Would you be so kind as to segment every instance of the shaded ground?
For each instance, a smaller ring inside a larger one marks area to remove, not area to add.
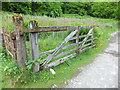
[[[118,86],[118,32],[116,32],[111,34],[111,40],[110,40],[107,48],[100,54],[94,59],[94,62],[84,67],[80,68],[79,67],[79,71],[83,71],[81,72],[75,77],[74,77],[66,83],[65,87],[68,88],[117,88]],[[120,30],[119,33],[120,35]]]

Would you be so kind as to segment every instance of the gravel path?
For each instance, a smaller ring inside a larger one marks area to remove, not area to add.
[[[111,34],[111,40],[110,40],[107,48],[100,54],[94,59],[94,62],[84,67],[80,68],[79,69],[80,72],[82,69],[82,72],[78,74],[78,75],[67,82],[65,86],[67,88],[118,88],[118,32],[116,32]]]

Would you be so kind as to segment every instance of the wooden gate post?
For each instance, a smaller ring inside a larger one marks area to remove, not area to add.
[[[38,39],[38,33],[33,33],[35,32],[31,33],[30,32],[30,37],[31,51],[31,60],[35,60],[39,58],[39,52]],[[34,19],[33,21],[30,21],[29,24],[30,29],[37,29],[38,27],[37,23]],[[34,64],[33,65],[33,72],[36,73],[39,71],[39,63],[38,65]]]
[[[26,65],[25,62],[27,62],[27,58],[26,45],[25,41],[24,32],[22,31],[23,29],[23,24],[24,24],[22,16],[18,15],[15,15],[11,18],[13,18],[15,33],[16,35],[17,49],[17,61],[20,68],[24,70]]]
[[[77,29],[76,40],[76,46],[77,48],[76,53],[79,54],[80,53],[79,48],[79,36],[80,32],[79,28],[80,30],[79,25]]]

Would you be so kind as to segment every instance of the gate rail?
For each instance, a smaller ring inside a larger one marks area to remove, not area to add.
[[[53,67],[54,67],[64,62],[69,59],[74,57],[79,54],[80,54],[85,51],[95,46],[96,45],[94,40],[97,38],[94,38],[94,27],[98,27],[97,25],[89,26],[55,26],[39,27],[36,21],[34,20],[29,22],[29,25],[30,29],[23,29],[23,18],[19,15],[14,15],[13,17],[14,27],[14,31],[7,33],[5,28],[1,29],[3,30],[3,36],[4,46],[6,50],[14,59],[18,64],[20,68],[25,68],[26,66],[26,64],[24,63],[28,62],[26,50],[26,44],[24,32],[29,32],[30,46],[31,60],[35,60],[41,57],[41,56],[48,55],[47,57],[40,61],[34,61],[40,64],[37,64],[37,65],[33,63],[33,72],[35,72],[35,73],[41,70],[47,69]],[[65,38],[61,44],[54,49],[48,51],[42,52],[40,54],[38,44],[39,46],[38,39],[38,33],[43,32],[51,32],[66,31],[70,31],[71,29],[71,33]],[[84,28],[90,28],[90,29],[86,35],[80,35],[80,30]],[[69,48],[75,46],[75,48],[70,50],[59,53],[60,51]],[[72,40],[75,40],[75,43],[68,45],[64,45],[67,43]],[[80,38],[83,38],[82,42],[81,40],[80,42]],[[57,59],[57,60],[50,62],[54,59]],[[60,58],[62,56],[63,56],[65,57]],[[73,54],[70,54],[71,52]],[[68,56],[64,56],[65,55],[67,55]]]

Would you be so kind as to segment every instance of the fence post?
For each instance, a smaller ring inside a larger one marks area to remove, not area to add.
[[[15,32],[16,36],[16,40],[17,44],[16,43],[17,49],[16,48],[17,52],[17,60],[18,64],[22,71],[23,70],[24,70],[26,66],[25,62],[27,62],[27,58],[26,45],[25,41],[24,32],[22,31],[23,29],[23,24],[24,24],[22,16],[18,15],[13,15],[12,19],[13,18]]]
[[[76,53],[79,54],[80,53],[79,48],[79,36],[80,32],[79,28],[80,30],[79,25],[77,29],[76,40],[76,45],[77,43],[76,47],[77,47]]]
[[[30,49],[31,53],[31,60],[35,60],[39,58],[39,52],[38,39],[38,33],[30,33],[30,37],[31,51]],[[29,24],[30,29],[34,29],[38,28],[37,22],[34,20],[32,21],[30,21]],[[39,71],[39,63],[37,66],[34,62],[33,65],[33,72],[36,73]],[[37,62],[36,60],[35,62]]]

